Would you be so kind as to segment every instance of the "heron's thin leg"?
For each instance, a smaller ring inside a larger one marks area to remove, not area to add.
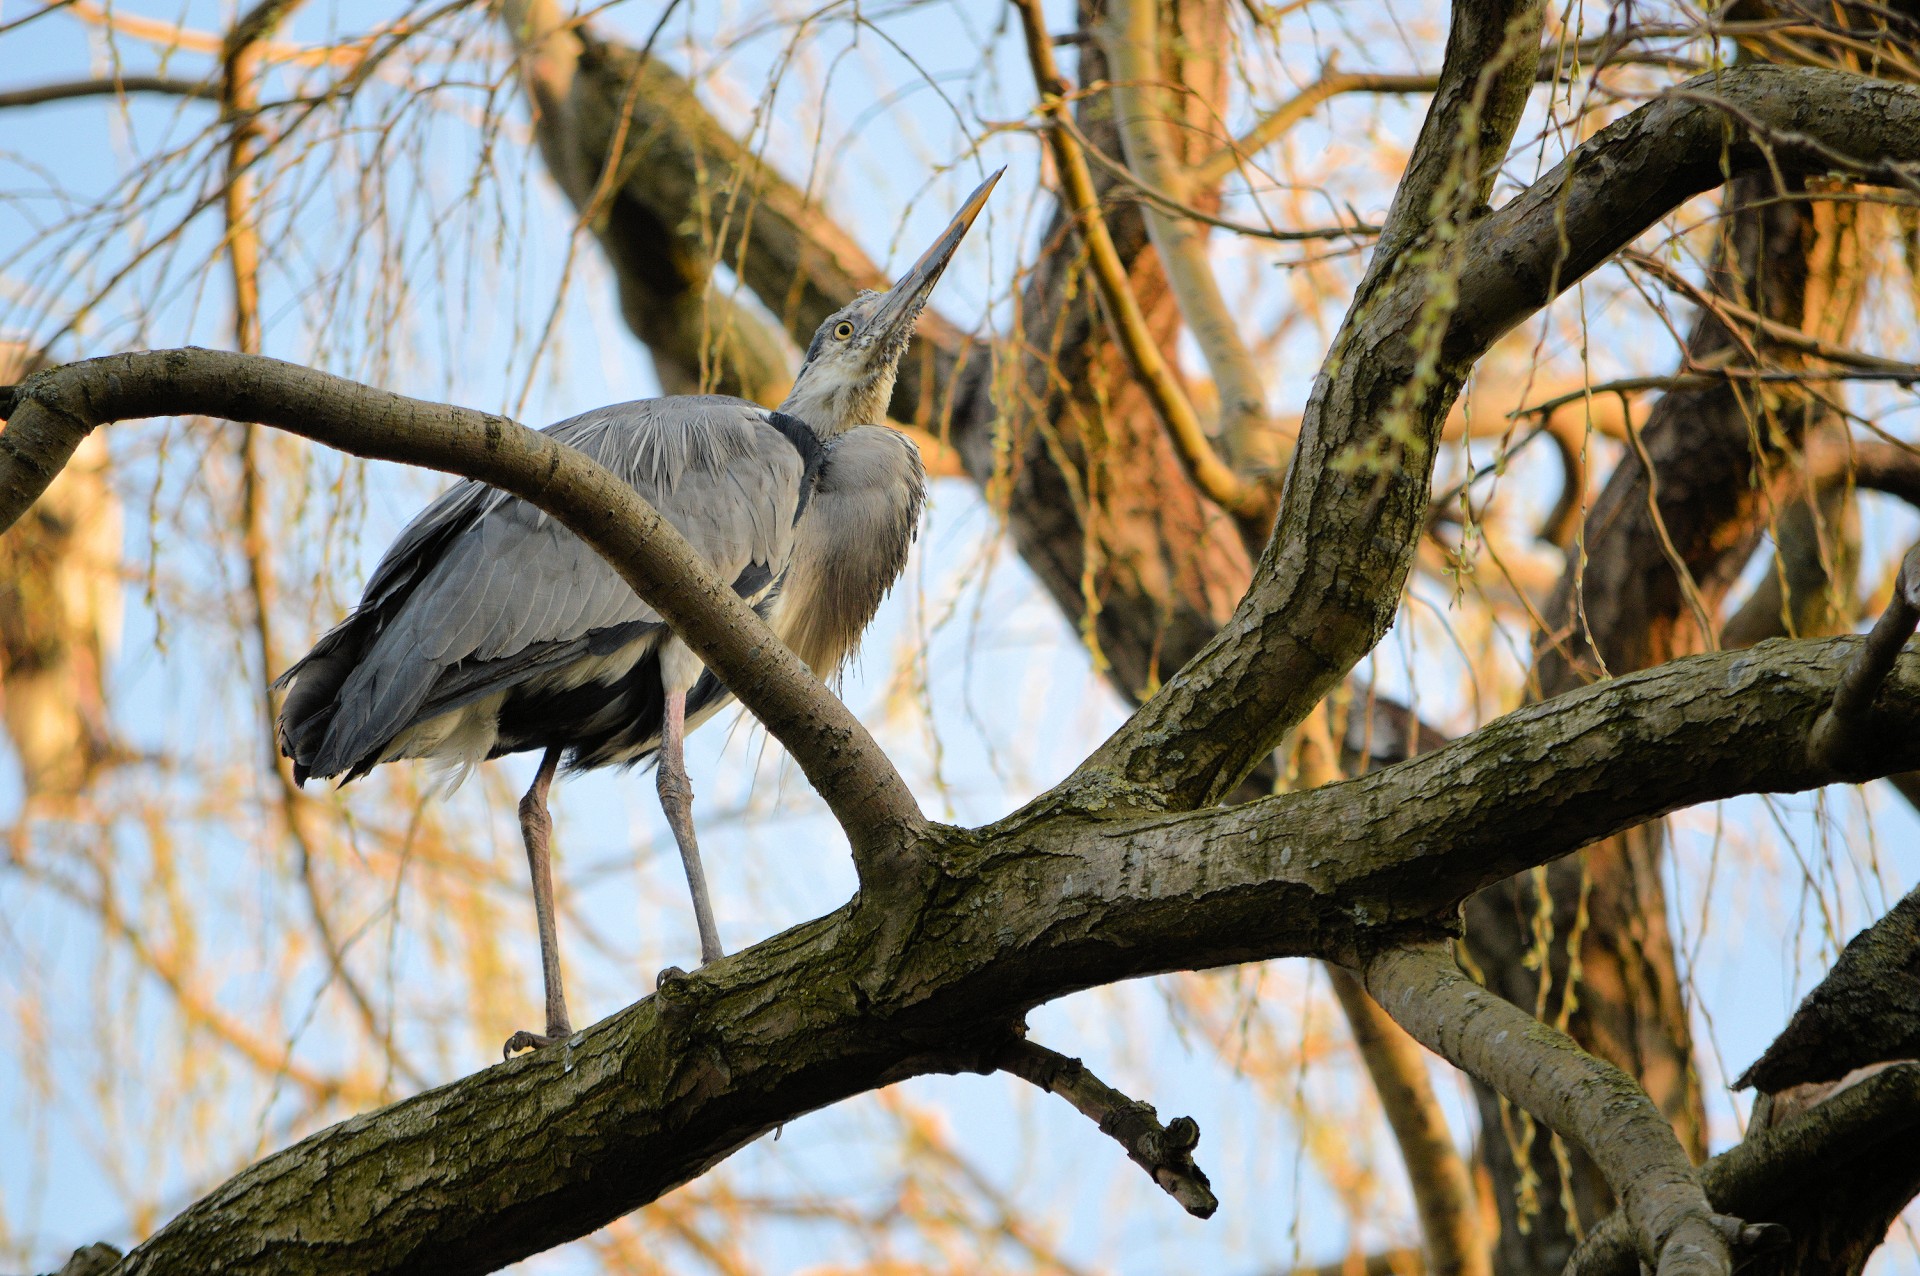
[[[533,782],[519,804],[519,816],[528,857],[539,933],[546,1000],[546,1031],[543,1036],[523,1030],[515,1033],[506,1043],[502,1054],[511,1055],[515,1050],[538,1047],[568,1037],[572,1031],[564,995],[557,942],[550,855],[551,822],[546,799],[563,749],[558,746],[547,749]]]
[[[657,785],[662,807],[675,836],[687,874],[700,938],[703,964],[724,956],[718,937],[691,816],[692,791],[684,766],[685,690],[667,692],[657,775]]]

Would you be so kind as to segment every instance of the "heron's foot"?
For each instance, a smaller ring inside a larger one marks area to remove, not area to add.
[[[550,1024],[548,1034],[537,1034],[527,1030],[516,1031],[503,1045],[503,1060],[511,1058],[517,1052],[537,1049],[563,1041],[574,1034],[569,1025],[563,1023],[558,1025]]]

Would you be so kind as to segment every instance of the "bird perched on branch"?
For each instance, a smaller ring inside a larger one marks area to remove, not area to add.
[[[451,487],[408,525],[377,566],[356,609],[285,673],[277,734],[297,777],[356,779],[384,761],[427,758],[460,775],[482,760],[538,749],[543,757],[519,811],[532,876],[546,989],[547,1031],[514,1033],[505,1050],[539,1046],[571,1034],[558,959],[551,882],[548,790],[563,760],[570,772],[658,758],[658,794],[685,863],[705,963],[722,955],[695,840],[681,741],[730,699],[727,690],[595,551],[533,506],[473,481]],[[835,671],[853,648],[904,565],[926,489],[921,459],[911,440],[882,425],[900,362],[928,296],[1000,176],[996,172],[974,192],[931,249],[886,293],[864,293],[819,326],[789,396],[776,411],[725,396],[674,396],[599,408],[546,429],[632,484],[819,676]]]

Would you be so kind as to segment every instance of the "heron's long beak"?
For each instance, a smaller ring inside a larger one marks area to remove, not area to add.
[[[1003,167],[989,176],[969,197],[949,225],[906,274],[890,289],[876,314],[876,330],[892,335],[897,330],[902,341],[925,304],[931,291],[986,202],[991,191],[1004,172]]]

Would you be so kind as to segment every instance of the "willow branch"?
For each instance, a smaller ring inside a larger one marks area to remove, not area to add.
[[[1213,184],[1227,177],[1245,160],[1272,145],[1326,101],[1346,93],[1416,94],[1434,92],[1440,81],[1438,74],[1337,72],[1331,70],[1267,114],[1246,133],[1189,169],[1189,180],[1199,185]]]
[[[1432,1084],[1425,1051],[1382,1010],[1352,973],[1336,963],[1324,963],[1355,1046],[1380,1101],[1405,1166],[1425,1241],[1426,1269],[1438,1276],[1491,1276],[1491,1247],[1480,1232],[1477,1195],[1466,1164],[1454,1145]],[[1295,752],[1301,785],[1309,789],[1340,782],[1344,748],[1333,740],[1329,704],[1323,703],[1301,726],[1301,742],[1310,746]],[[1409,709],[1393,714],[1365,689],[1354,688],[1358,703],[1349,707],[1346,725],[1349,738],[1357,726],[1365,743],[1372,717],[1379,716],[1385,729],[1379,742],[1396,761],[1404,759],[1410,750],[1392,750],[1388,736],[1399,734],[1410,717],[1417,731],[1420,726]],[[1353,758],[1357,771],[1371,767],[1373,750],[1365,749],[1366,756]]]
[[[1091,162],[1124,184],[1122,188],[1109,191],[1108,200],[1131,199],[1155,206],[1171,216],[1228,231],[1235,235],[1281,243],[1297,243],[1339,239],[1363,239],[1378,233],[1379,228],[1362,222],[1350,225],[1297,229],[1281,229],[1238,222],[1207,211],[1173,195],[1163,188],[1149,185],[1141,176],[1102,150],[1067,112],[1053,122],[1066,128]]]
[[[1464,977],[1455,965],[1450,944],[1431,943],[1386,951],[1365,964],[1365,986],[1391,1015],[1423,1044],[1509,1098],[1588,1153],[1600,1167],[1621,1203],[1640,1258],[1664,1276],[1695,1273],[1725,1276],[1733,1270],[1729,1245],[1678,1138],[1642,1088],[1617,1067],[1589,1055],[1568,1037]]]
[[[1183,317],[1212,373],[1219,397],[1219,433],[1230,464],[1241,470],[1251,463],[1271,467],[1281,460],[1269,416],[1266,388],[1253,355],[1220,291],[1203,235],[1185,219],[1170,216],[1150,200],[1142,205],[1143,218]],[[1115,78],[1110,93],[1127,164],[1145,188],[1185,197],[1174,157],[1169,152],[1165,121],[1171,115],[1165,93],[1158,88],[1161,78],[1158,0],[1113,0],[1108,20],[1106,48]]]
[[[54,102],[95,97],[121,97],[142,93],[218,102],[221,88],[216,81],[190,80],[154,75],[125,76],[65,81],[0,92],[0,108],[27,107]]]
[[[1263,525],[1271,518],[1275,494],[1263,484],[1246,481],[1215,453],[1194,409],[1150,331],[1102,214],[1087,162],[1071,132],[1057,122],[1066,114],[1065,86],[1054,61],[1038,0],[1013,0],[1020,12],[1032,71],[1042,97],[1042,111],[1052,123],[1047,133],[1068,208],[1083,239],[1112,333],[1169,432],[1194,482],[1214,503],[1250,524]]]
[[[987,1031],[1054,997],[1138,975],[1289,956],[1327,957],[1349,963],[1443,923],[1475,889],[1680,806],[1745,792],[1801,789],[1833,779],[1806,758],[1806,731],[1830,699],[1833,670],[1858,643],[1843,639],[1692,657],[1525,708],[1449,745],[1351,781],[1226,808],[1129,818],[1108,809],[1075,815],[1031,809],[981,830],[928,829],[941,889],[895,902],[897,941],[877,945],[870,911],[853,904],[749,947],[586,1030],[572,1049],[537,1052],[334,1127],[257,1164],[170,1223],[130,1256],[123,1276],[171,1271],[376,1276],[487,1271],[586,1232],[661,1196],[786,1120],[918,1072],[948,1071]],[[1879,700],[1897,731],[1882,764],[1906,770],[1920,763],[1920,658],[1898,663]]]
[[[1154,1106],[1133,1099],[1100,1080],[1080,1061],[1023,1039],[1012,1043],[997,1060],[999,1068],[1067,1101],[1096,1124],[1101,1132],[1119,1143],[1129,1157],[1190,1214],[1200,1219],[1211,1217],[1219,1205],[1206,1177],[1191,1157],[1200,1137],[1198,1125],[1189,1117],[1178,1117],[1162,1126]]]
[[[1779,346],[1847,367],[1873,371],[1898,373],[1910,378],[1920,377],[1920,366],[1850,349],[1805,332],[1795,326],[1771,319],[1750,308],[1727,298],[1712,295],[1668,264],[1646,253],[1630,250],[1622,254],[1622,259],[1651,275],[1730,326],[1743,327],[1766,337]]]
[[[428,466],[495,485],[553,515],[617,568],[621,575],[784,744],[849,834],[863,886],[882,887],[906,869],[906,849],[925,821],[898,773],[864,728],[706,567],[680,534],[628,486],[577,451],[502,417],[395,395],[302,367],[256,356],[187,349],[114,356],[42,371],[20,386],[8,427],[0,436],[0,531],[11,525],[52,479],[88,431],[110,422],[155,415],[200,414],[274,426],[359,456]]]
[[[1269,112],[1244,134],[1190,168],[1189,179],[1198,184],[1210,184],[1226,177],[1246,160],[1273,145],[1329,99],[1348,94],[1423,94],[1437,91],[1441,77],[1434,73],[1341,72],[1329,66],[1318,79]],[[1535,78],[1538,83],[1550,83],[1566,78],[1566,49],[1552,44],[1542,50]],[[1616,55],[1607,58],[1608,64],[1637,63],[1666,66],[1693,64],[1661,55]],[[1591,53],[1594,42],[1584,42],[1576,52]]]

